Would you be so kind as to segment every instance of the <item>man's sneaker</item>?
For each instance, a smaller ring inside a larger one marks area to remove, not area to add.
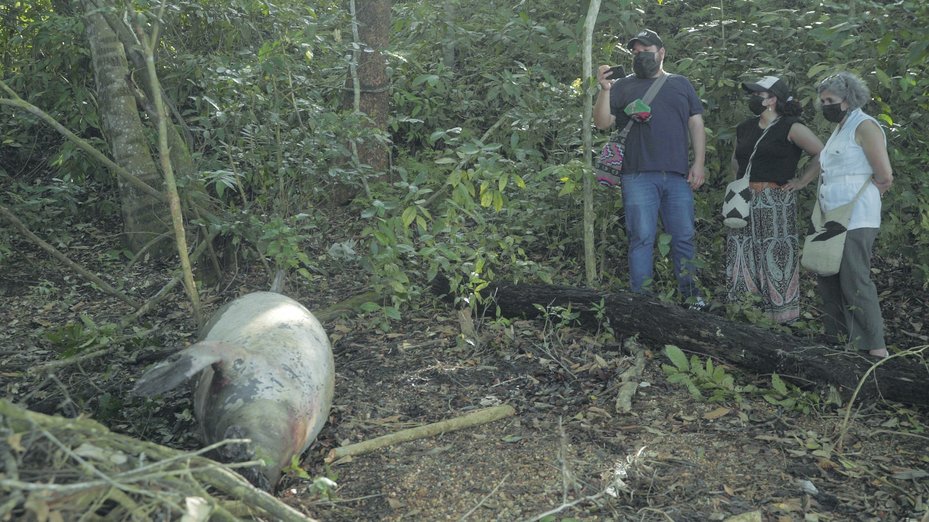
[[[688,309],[696,311],[703,311],[707,309],[708,305],[703,298],[698,296],[699,297],[694,298],[693,302],[688,305]]]

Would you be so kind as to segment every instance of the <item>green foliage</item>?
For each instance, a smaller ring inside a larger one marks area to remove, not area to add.
[[[283,475],[303,480],[312,481],[307,491],[311,498],[319,498],[327,500],[332,500],[336,498],[337,481],[337,474],[327,465],[325,468],[325,475],[312,478],[306,470],[300,464],[300,455],[295,455],[291,457],[290,464],[282,469]]]
[[[555,306],[543,306],[535,303],[534,307],[541,312],[546,319],[546,321],[551,323],[552,327],[557,330],[579,325],[580,312],[574,311],[569,304],[569,307]]]
[[[712,358],[707,358],[704,365],[696,355],[691,356],[690,361],[679,347],[668,344],[665,348],[665,354],[674,366],[665,364],[661,366],[670,382],[685,386],[693,398],[713,402],[724,402],[738,398],[741,392],[749,391],[742,387],[737,387],[732,376],[726,372],[724,366],[714,365]],[[703,391],[709,392],[709,397],[704,397]]]
[[[600,302],[592,304],[592,311],[594,312],[598,325],[597,333],[604,336],[609,340],[615,340],[615,333],[610,323],[609,318],[606,313],[606,308],[605,299],[601,298]]]
[[[223,237],[227,238],[231,246],[236,248],[249,247],[241,250],[241,254],[246,260],[255,258],[252,254],[257,253],[262,262],[270,261],[272,268],[292,270],[308,280],[312,279],[312,271],[316,269],[315,263],[305,251],[304,246],[312,241],[312,237],[318,233],[317,215],[302,213],[287,217],[276,215],[256,215],[246,210],[236,214],[230,214],[228,220],[211,226]]]
[[[117,330],[117,325],[110,323],[98,325],[87,314],[82,314],[79,322],[70,322],[62,326],[45,331],[45,336],[59,352],[62,358],[67,358],[92,349],[97,349],[109,346],[112,342]]]
[[[828,399],[824,402],[817,393],[804,391],[792,384],[785,381],[776,373],[772,374],[770,388],[760,388],[752,384],[742,385],[737,384],[733,376],[722,365],[716,364],[708,357],[704,363],[694,354],[689,359],[681,349],[673,345],[665,345],[665,354],[671,364],[662,364],[662,369],[669,382],[684,386],[695,400],[711,402],[742,402],[749,397],[762,397],[765,401],[791,411],[807,414],[825,404],[841,405],[841,400],[834,394],[830,394]]]
[[[286,221],[277,216],[271,218],[269,222],[264,223],[255,216],[252,216],[252,227],[262,232],[256,244],[263,255],[272,259],[276,267],[292,269],[307,279],[312,279],[308,268],[312,268],[312,264],[308,256],[302,249],[301,244],[307,241],[309,234],[314,228],[313,224],[308,222],[307,214],[299,214]],[[287,221],[294,223],[293,227]]]
[[[123,399],[110,393],[102,393],[97,398],[97,407],[93,416],[97,420],[106,423],[110,422],[116,419],[125,419],[123,411],[124,403]]]
[[[43,109],[72,131],[91,140],[99,138],[99,121],[93,91],[93,76],[89,66],[89,54],[84,39],[82,19],[71,11],[55,12],[50,1],[5,3],[0,8],[0,75],[14,91],[31,103]],[[46,125],[33,116],[0,106],[0,137],[0,165],[15,177],[27,183],[52,177],[82,183],[86,180],[102,181],[101,169]]]
[[[420,297],[427,283],[442,273],[462,295],[478,294],[491,281],[499,278],[574,283],[583,279],[582,185],[589,172],[582,143],[583,78],[580,43],[587,2],[395,2],[387,58],[390,107],[386,132],[373,130],[368,119],[347,109],[345,85],[352,48],[347,10],[340,1],[227,2],[182,0],[167,6],[158,49],[158,70],[165,92],[183,118],[196,164],[190,182],[203,183],[226,211],[215,224],[236,245],[250,241],[275,264],[307,272],[322,229],[297,216],[330,197],[336,183],[369,188],[353,209],[361,219],[355,258],[370,274],[369,286],[388,297],[367,307],[382,314],[386,325]],[[706,106],[708,183],[696,194],[698,256],[706,267],[723,267],[723,232],[718,216],[737,123],[748,116],[739,81],[762,74],[778,74],[787,79],[804,105],[807,124],[822,138],[832,129],[814,110],[816,81],[843,67],[859,72],[872,88],[875,103],[867,107],[887,128],[897,185],[883,200],[886,209],[879,253],[898,257],[929,285],[929,181],[917,174],[929,160],[926,143],[929,38],[921,28],[929,17],[929,4],[916,0],[879,4],[866,0],[822,1],[813,8],[792,0],[764,1],[630,2],[604,2],[595,32],[594,63],[630,64],[624,42],[646,24],[663,35],[668,51],[666,69],[690,77]],[[0,78],[102,150],[106,150],[94,101],[94,88],[80,16],[66,4],[43,1],[0,6]],[[36,225],[61,223],[60,215],[88,208],[116,215],[113,177],[31,116],[0,106],[0,168],[9,174],[0,180],[17,213]],[[624,278],[625,237],[621,229],[623,201],[613,193],[595,191],[599,249],[605,283]],[[390,178],[352,161],[351,146],[374,142],[391,146]],[[658,237],[654,290],[667,298],[675,293],[667,235]],[[718,269],[701,271],[702,282],[712,290],[723,285]],[[47,233],[67,245],[67,228],[50,226]],[[800,194],[801,217],[811,208],[812,190]],[[158,3],[136,2],[135,7],[150,18]],[[608,135],[597,132],[594,147]]]

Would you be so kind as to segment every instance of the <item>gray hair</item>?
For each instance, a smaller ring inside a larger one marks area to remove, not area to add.
[[[825,91],[828,91],[846,102],[851,110],[863,107],[870,99],[870,90],[862,79],[851,72],[844,71],[832,75],[821,81],[817,88],[817,94],[821,94]]]

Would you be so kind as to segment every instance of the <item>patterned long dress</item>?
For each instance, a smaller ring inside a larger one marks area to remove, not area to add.
[[[800,148],[789,140],[790,127],[799,120],[794,117],[781,117],[774,121],[763,138],[759,118],[751,118],[738,125],[735,156],[738,163],[740,177],[748,170],[753,194],[747,226],[741,229],[731,229],[727,237],[726,274],[729,285],[728,300],[737,302],[750,293],[758,296],[762,310],[771,320],[780,323],[791,322],[799,317],[799,242],[797,228],[797,213],[796,194],[779,188],[794,176],[802,153]]]
[[[797,230],[797,215],[796,194],[777,188],[766,188],[755,193],[751,203],[751,211],[748,226],[732,231],[727,236],[727,279],[729,283],[728,299],[736,302],[746,294],[754,294],[760,296],[762,309],[771,320],[780,323],[791,322],[799,317],[799,242]]]

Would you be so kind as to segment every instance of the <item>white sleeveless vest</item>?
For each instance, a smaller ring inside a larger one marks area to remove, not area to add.
[[[825,212],[851,201],[865,182],[870,180],[873,175],[873,170],[861,146],[856,143],[855,134],[857,127],[866,120],[877,121],[859,108],[849,113],[844,124],[834,130],[820,155],[823,185],[820,190],[820,205]],[[881,223],[881,200],[879,190],[872,182],[856,203],[848,226],[849,230],[859,228],[879,228]]]

